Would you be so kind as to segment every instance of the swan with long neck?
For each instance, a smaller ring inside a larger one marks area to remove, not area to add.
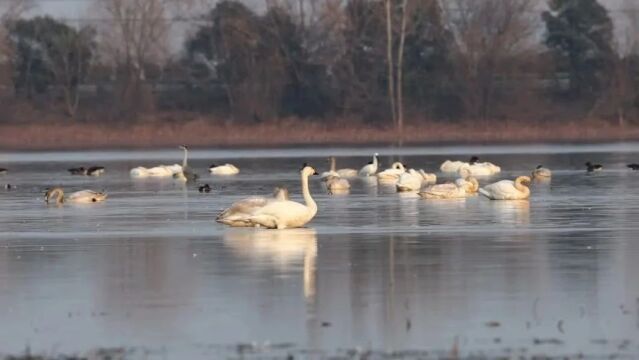
[[[186,145],[182,145],[178,147],[184,151],[184,155],[182,165],[180,170],[173,174],[173,178],[179,181],[186,182],[191,182],[197,180],[199,176],[195,173],[192,170],[188,165],[188,149]]]
[[[504,180],[491,184],[479,189],[479,192],[483,195],[492,200],[524,200],[530,198],[530,190],[529,186],[531,182],[531,178],[527,176],[518,176],[515,181],[508,180]]]
[[[45,202],[48,204],[52,202],[52,201],[59,205],[65,202],[82,203],[92,203],[101,202],[107,199],[107,194],[104,192],[98,192],[91,190],[84,190],[72,193],[67,197],[65,197],[63,189],[58,187],[56,187],[46,191],[45,196]]]
[[[379,162],[378,158],[379,154],[375,153],[373,157],[373,160],[359,170],[359,175],[364,177],[373,176],[376,174],[379,166]]]

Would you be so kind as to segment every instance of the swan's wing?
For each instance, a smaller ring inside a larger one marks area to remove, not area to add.
[[[445,184],[434,185],[427,188],[423,191],[418,194],[425,198],[440,199],[460,197],[461,193],[460,190],[456,184],[449,183]]]
[[[267,226],[268,224],[262,220],[271,217],[276,219],[277,227],[279,228],[295,226],[297,225],[306,223],[309,219],[309,208],[302,204],[292,201],[271,201],[266,205],[256,210],[251,217],[251,221],[258,221],[254,219],[263,219],[258,223],[263,226]]]
[[[507,199],[514,194],[518,194],[519,192],[515,187],[514,181],[508,180],[503,180],[498,182],[488,185],[483,188],[482,194],[486,195],[486,192],[491,195],[488,197],[492,197],[498,199]]]
[[[217,220],[220,220],[232,217],[240,217],[249,216],[258,209],[265,206],[268,202],[267,198],[261,197],[253,197],[241,200],[234,203],[227,209],[222,212],[217,216]]]
[[[356,177],[358,174],[357,170],[348,168],[343,168],[345,169],[341,169],[337,170],[338,175],[343,178]]]

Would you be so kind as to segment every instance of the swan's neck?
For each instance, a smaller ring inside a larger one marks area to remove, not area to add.
[[[374,156],[373,159],[373,165],[376,169],[378,166],[378,161],[377,156]]]
[[[311,217],[313,217],[317,212],[317,205],[310,193],[309,186],[308,175],[302,174],[301,180],[302,182],[302,191],[305,202],[311,213]]]
[[[530,193],[530,189],[521,182],[524,180],[520,179],[516,179],[515,184],[515,188],[521,192],[527,195],[531,194]]]
[[[183,168],[186,168],[187,166],[188,150],[184,149],[184,155],[182,165]]]
[[[49,195],[49,199],[54,197],[56,204],[62,204],[64,201],[64,194],[62,190],[60,189],[54,189]]]
[[[336,170],[336,160],[333,156],[331,159],[331,164],[330,171],[335,172]]]

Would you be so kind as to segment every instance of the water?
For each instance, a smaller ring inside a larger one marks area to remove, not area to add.
[[[48,354],[79,353],[98,348],[122,347],[133,350],[132,358],[196,358],[287,355],[315,357],[363,352],[425,351],[446,356],[456,347],[460,354],[560,355],[581,353],[592,356],[639,355],[639,238],[639,193],[636,186],[639,175],[624,168],[626,163],[639,161],[639,143],[580,146],[313,149],[192,151],[191,164],[215,190],[206,195],[168,180],[131,180],[127,172],[133,166],[180,162],[180,150],[149,152],[1,153],[0,165],[11,170],[0,182],[18,185],[18,189],[0,193],[0,354],[18,354],[28,346],[34,351]],[[321,210],[306,229],[275,231],[227,228],[212,221],[218,212],[244,196],[269,194],[275,185],[287,186],[295,199],[300,199],[297,171],[304,160],[325,171],[327,154],[338,154],[338,167],[360,167],[378,150],[385,168],[396,159],[415,167],[434,171],[445,158],[464,159],[475,153],[502,166],[504,173],[480,183],[527,174],[540,163],[555,171],[551,183],[535,183],[530,202],[492,202],[483,198],[433,202],[395,193],[393,189],[356,180],[349,196],[329,196],[316,178],[310,186]],[[111,197],[104,203],[85,206],[44,206],[43,188],[61,184],[66,190],[106,189]],[[232,178],[212,178],[207,173],[208,164],[229,159],[241,168],[241,174]],[[100,178],[74,177],[65,172],[69,166],[104,165],[108,172]],[[605,164],[605,172],[586,176],[583,163],[588,160]]]

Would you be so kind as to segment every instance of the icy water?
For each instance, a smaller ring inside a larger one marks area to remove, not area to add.
[[[132,166],[180,163],[180,151],[0,153],[0,166],[11,169],[0,181],[19,186],[14,191],[0,190],[0,354],[19,354],[28,346],[35,352],[47,354],[83,353],[96,348],[125,347],[131,358],[158,359],[242,358],[358,356],[367,354],[413,358],[478,355],[517,357],[534,355],[639,356],[639,174],[624,168],[626,163],[639,161],[639,144],[607,145],[336,149],[234,150],[192,151],[190,163],[215,190],[202,195],[192,186],[179,185],[170,180],[132,180],[127,173]],[[385,168],[395,159],[433,172],[444,159],[465,159],[474,154],[503,166],[503,173],[482,183],[529,173],[539,163],[555,171],[551,183],[534,183],[530,202],[497,202],[475,197],[464,201],[428,201],[395,193],[395,189],[356,179],[349,195],[328,195],[317,178],[311,183],[320,211],[305,229],[283,230],[230,229],[214,222],[217,212],[247,195],[269,195],[274,186],[288,186],[294,199],[301,200],[298,170],[305,161],[324,171],[328,154],[338,155],[338,167],[361,167],[377,150]],[[85,206],[46,206],[43,201],[44,188],[59,184],[67,190],[106,189],[111,197],[104,203]],[[209,163],[230,161],[241,167],[241,174],[228,179],[208,176]],[[99,178],[69,176],[64,169],[82,165],[104,165],[107,173]],[[604,164],[604,172],[587,176],[582,164],[588,160]]]

